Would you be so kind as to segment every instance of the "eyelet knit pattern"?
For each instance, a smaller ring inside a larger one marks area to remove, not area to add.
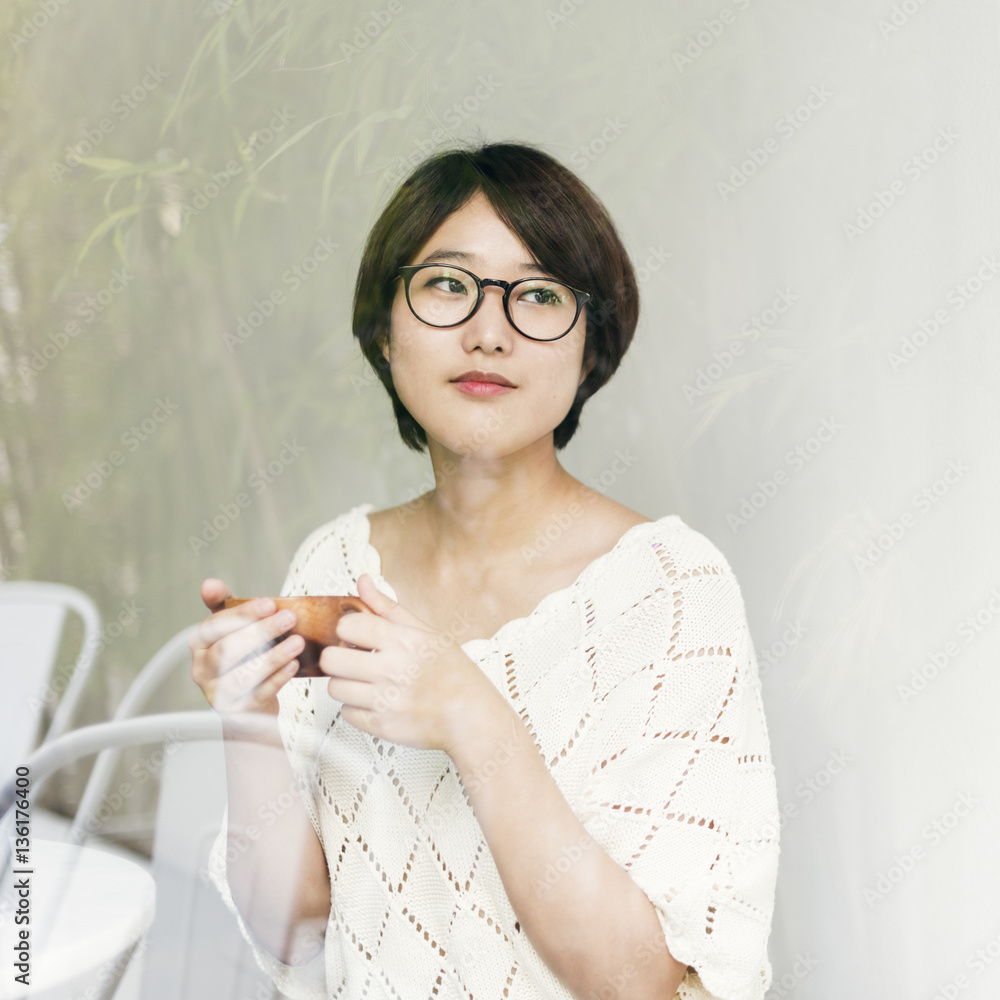
[[[490,639],[472,639],[462,647],[520,715],[570,806],[591,836],[626,870],[655,906],[668,949],[689,968],[676,996],[685,1000],[761,1000],[772,978],[767,952],[778,862],[778,803],[757,667],[739,586],[724,556],[708,539],[673,515],[630,527],[611,551],[591,562],[570,586],[547,595],[528,616],[508,622]],[[332,882],[332,907],[323,953],[305,967],[280,964],[255,941],[236,911],[225,877],[226,825],[212,849],[209,872],[263,967],[283,992],[297,1000],[571,1000],[571,994],[545,966],[517,921],[478,823],[448,754],[382,741],[346,723],[322,679],[295,679],[281,690],[279,726],[307,810],[324,847]],[[367,504],[354,508],[309,535],[292,561],[281,595],[357,594],[357,578],[366,571],[395,600],[370,540]],[[569,861],[545,874],[544,878],[573,877]]]

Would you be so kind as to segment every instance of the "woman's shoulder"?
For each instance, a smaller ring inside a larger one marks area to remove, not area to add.
[[[591,507],[592,523],[601,526],[594,531],[603,535],[604,540],[616,538],[622,540],[642,539],[655,545],[668,545],[680,555],[704,562],[728,564],[721,550],[705,535],[690,526],[676,513],[665,514],[655,518],[651,518],[605,496],[585,500],[583,506]]]
[[[308,582],[309,590],[323,585],[322,577],[345,574],[356,579],[353,563],[360,557],[368,531],[367,512],[372,509],[373,504],[368,503],[355,506],[315,528],[300,543],[292,559],[282,593],[289,593],[291,588],[300,589]],[[334,592],[321,590],[317,592]]]
[[[732,577],[733,571],[726,557],[718,545],[707,536],[689,525],[676,513],[665,514],[653,520],[618,504],[617,510],[609,507],[606,520],[611,534],[617,533],[618,541],[611,550],[622,558],[611,561],[628,574],[630,566],[634,568],[637,554],[644,556],[657,573],[664,573],[671,580],[679,581],[705,575]]]
[[[533,572],[544,573],[549,568],[553,581],[575,580],[571,588],[577,594],[628,607],[640,596],[680,584],[695,578],[711,576],[720,581],[735,582],[730,565],[719,547],[705,535],[688,525],[678,514],[670,513],[651,518],[601,494],[581,493],[579,499],[545,522],[522,554],[532,565]]]
[[[311,550],[320,548],[332,542],[367,530],[366,515],[374,507],[369,502],[355,506],[330,519],[311,531],[299,545],[297,555],[307,554]]]

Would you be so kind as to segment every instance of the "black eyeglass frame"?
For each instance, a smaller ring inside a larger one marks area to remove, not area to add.
[[[421,322],[434,328],[445,329],[453,328],[463,324],[473,317],[480,307],[485,297],[485,287],[491,286],[501,287],[504,291],[502,302],[504,313],[512,327],[521,335],[536,342],[551,343],[568,335],[576,325],[583,307],[593,298],[590,293],[577,289],[560,280],[536,276],[528,277],[509,282],[499,279],[481,278],[465,268],[437,263],[399,266],[397,277],[403,277],[405,296],[412,314]],[[535,338],[525,333],[514,322],[509,311],[509,299],[513,289],[522,283],[538,280],[552,281],[570,289],[574,294],[576,301],[576,312],[572,322],[564,333],[555,338]],[[431,267],[445,267],[466,274],[476,282],[478,296],[477,301],[467,316],[459,322],[451,324],[431,324],[418,315],[410,300],[410,281],[416,272]]]

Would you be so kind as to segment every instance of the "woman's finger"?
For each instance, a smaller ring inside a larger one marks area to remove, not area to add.
[[[262,705],[268,705],[278,692],[288,681],[294,677],[299,667],[298,659],[294,659],[276,670],[268,677],[258,685],[254,692],[257,702]]]
[[[305,642],[300,636],[291,635],[279,643],[258,654],[237,663],[218,675],[219,682],[226,691],[233,692],[236,697],[239,692],[250,693],[268,678],[301,653],[305,646]]]
[[[398,633],[401,626],[390,622],[374,614],[364,613],[349,613],[341,616],[336,624],[335,632],[339,640],[359,646],[365,650],[386,648]]]
[[[331,646],[323,648],[318,662],[321,670],[329,676],[336,676],[354,680],[369,681],[374,677],[374,672],[377,649],[353,649],[346,647]]]
[[[275,612],[276,606],[272,598],[261,598],[232,608],[212,613],[198,624],[189,639],[189,644],[194,652],[210,647],[224,637],[248,625],[259,621]]]
[[[206,606],[213,612],[221,608],[226,599],[235,596],[221,579],[214,578],[206,578],[203,582],[201,588],[201,597]]]
[[[339,677],[332,677],[328,684],[328,692],[332,698],[350,706],[367,709],[374,709],[377,698],[376,687],[371,683],[346,679]],[[387,703],[393,697],[390,693],[386,699]]]
[[[215,647],[217,657],[220,664],[219,673],[224,674],[235,668],[265,655],[279,644],[279,639],[294,627],[295,617],[293,613],[284,610],[227,635],[218,641]]]

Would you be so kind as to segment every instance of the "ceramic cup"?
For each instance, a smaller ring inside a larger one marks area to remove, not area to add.
[[[336,636],[337,621],[345,614],[360,612],[374,613],[358,596],[319,596],[273,597],[278,610],[289,609],[295,613],[297,620],[293,628],[272,640],[251,655],[256,656],[293,634],[300,635],[305,641],[305,649],[298,655],[299,669],[294,677],[327,677],[319,667],[319,658],[323,648],[330,645],[351,646]],[[258,598],[230,598],[225,600],[222,610],[228,609]]]

